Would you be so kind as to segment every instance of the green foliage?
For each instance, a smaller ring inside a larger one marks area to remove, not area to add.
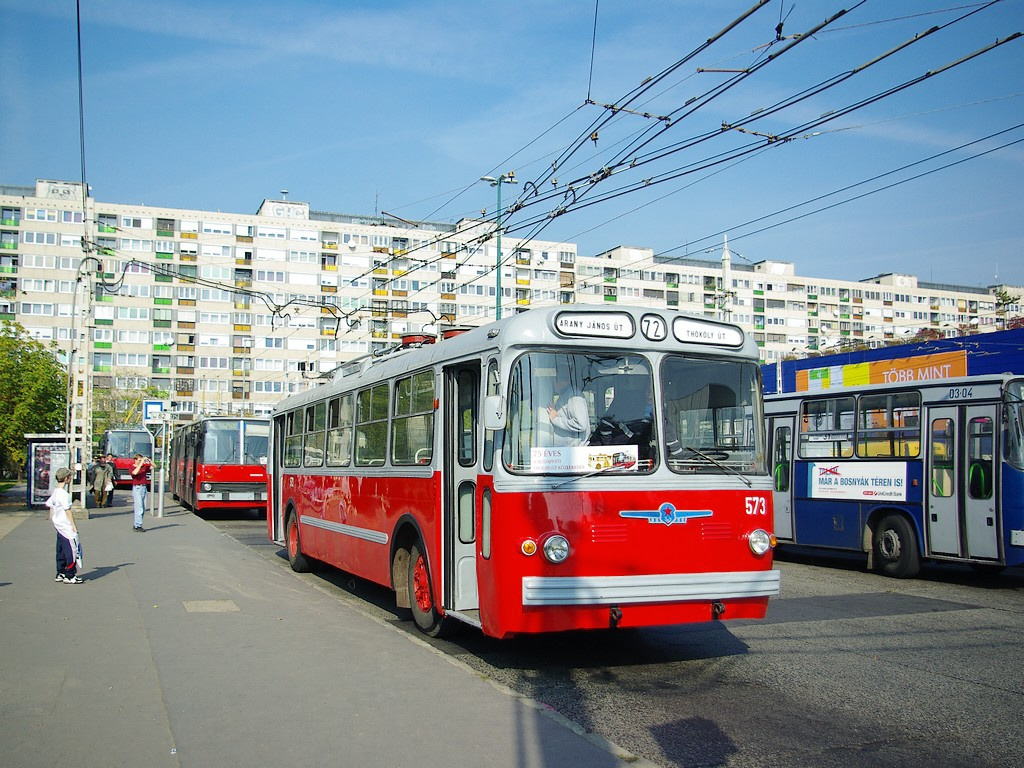
[[[9,469],[20,465],[25,451],[25,433],[61,432],[65,430],[67,383],[66,372],[56,356],[57,346],[53,343],[48,347],[30,337],[21,325],[6,320],[0,328],[0,467]]]

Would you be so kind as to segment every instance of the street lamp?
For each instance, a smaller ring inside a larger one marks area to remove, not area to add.
[[[501,303],[502,299],[501,286],[501,275],[502,253],[501,247],[502,219],[501,184],[506,183],[513,184],[517,183],[514,171],[510,171],[506,174],[502,174],[497,177],[484,176],[480,179],[487,182],[492,186],[497,188],[497,233],[496,282],[496,320],[501,320]]]

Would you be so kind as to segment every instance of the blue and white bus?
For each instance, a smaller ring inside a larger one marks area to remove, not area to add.
[[[964,562],[986,571],[1024,564],[1024,375],[992,374],[923,380],[910,374],[864,384],[812,380],[802,391],[766,396],[765,406],[773,481],[775,533],[779,543],[867,552],[869,567],[896,578],[916,576],[923,560]],[[858,380],[847,372],[846,381]]]

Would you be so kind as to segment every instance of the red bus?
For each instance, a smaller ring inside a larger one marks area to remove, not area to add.
[[[770,479],[766,466],[758,348],[739,327],[698,317],[642,308],[553,307],[533,310],[434,343],[422,336],[386,354],[360,359],[338,368],[330,383],[281,401],[272,414],[269,537],[284,546],[293,569],[302,571],[318,560],[395,590],[398,607],[409,608],[419,629],[434,637],[460,621],[495,637],[586,628],[630,627],[764,617],[769,596],[779,593],[779,572],[774,570]]]
[[[136,452],[146,457],[153,458],[154,450],[154,437],[146,428],[122,428],[120,429],[109,429],[104,432],[102,450],[104,455],[113,454],[114,458],[114,464],[115,486],[119,488],[130,488],[132,481],[130,470],[134,462],[133,458]]]
[[[230,416],[226,417],[205,417],[176,428],[171,444],[169,482],[172,496],[185,507],[197,512],[212,510],[265,510],[267,497],[267,455],[269,432],[269,419]]]

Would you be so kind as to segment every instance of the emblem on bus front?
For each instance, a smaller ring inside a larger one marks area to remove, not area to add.
[[[619,512],[620,517],[626,518],[645,519],[651,524],[663,524],[667,526],[676,523],[687,523],[688,519],[709,517],[713,515],[712,510],[678,510],[670,501],[661,504],[657,510],[624,510]]]

